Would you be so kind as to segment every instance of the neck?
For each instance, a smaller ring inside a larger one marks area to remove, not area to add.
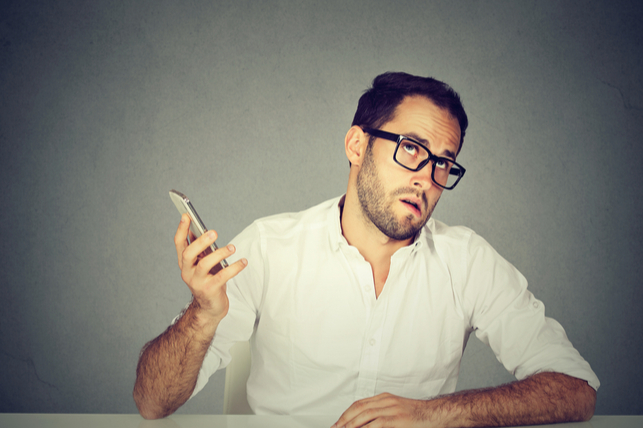
[[[413,238],[407,240],[401,241],[390,238],[379,230],[364,214],[358,200],[356,191],[353,187],[348,189],[345,199],[341,217],[342,232],[348,243],[358,249],[362,256],[370,263],[373,268],[374,272],[385,270],[388,274],[388,268],[390,265],[390,258],[398,249],[408,245],[412,242]]]

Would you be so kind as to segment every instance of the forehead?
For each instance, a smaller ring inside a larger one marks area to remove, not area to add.
[[[452,116],[448,110],[440,108],[427,98],[422,96],[412,96],[404,99],[397,107],[393,118],[381,128],[387,131],[430,142],[430,149],[435,152],[446,151],[457,153],[460,143],[460,126],[456,118]]]

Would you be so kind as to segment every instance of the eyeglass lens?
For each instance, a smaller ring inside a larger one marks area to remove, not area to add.
[[[415,170],[430,157],[429,153],[421,146],[407,139],[403,139],[399,144],[395,155],[396,161],[410,169]],[[432,167],[432,176],[434,181],[441,186],[448,188],[452,186],[459,180],[461,171],[453,162],[445,158],[438,158],[434,160]]]

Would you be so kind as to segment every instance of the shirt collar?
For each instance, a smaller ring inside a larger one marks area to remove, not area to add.
[[[346,195],[344,194],[343,196],[336,198],[332,201],[331,208],[328,213],[329,238],[331,246],[334,250],[339,250],[341,244],[349,245],[343,235],[341,225],[341,215]]]

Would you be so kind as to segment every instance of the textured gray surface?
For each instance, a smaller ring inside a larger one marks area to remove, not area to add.
[[[643,95],[642,8],[638,1],[401,1],[307,2],[289,1],[139,2],[132,6],[103,1],[3,1],[0,12],[0,182],[4,203],[0,219],[0,288],[0,412],[135,413],[131,393],[136,362],[141,345],[161,332],[190,296],[179,275],[172,240],[179,218],[166,193],[173,187],[191,196],[207,225],[218,229],[223,244],[259,216],[304,208],[344,192],[348,171],[342,145],[359,97],[375,75],[391,69],[432,76],[450,82],[462,95],[471,123],[460,159],[468,174],[457,190],[443,196],[434,216],[448,223],[472,226],[525,274],[534,293],[545,302],[548,314],[558,320],[601,379],[597,414],[642,414],[641,254]],[[465,354],[459,388],[493,385],[513,379],[474,338]],[[223,372],[180,412],[217,413],[222,409]]]

